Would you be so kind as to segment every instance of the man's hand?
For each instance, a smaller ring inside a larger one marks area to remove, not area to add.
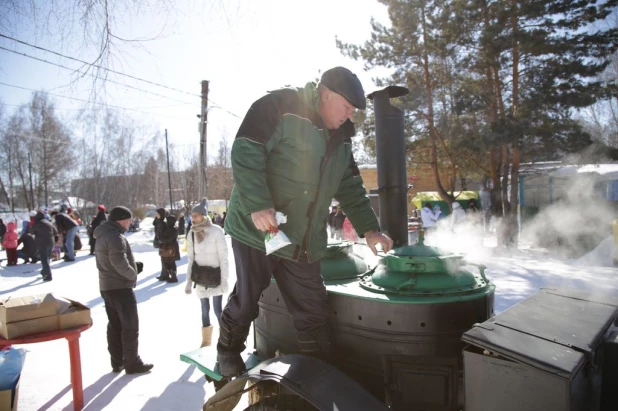
[[[393,241],[387,236],[378,231],[372,230],[374,231],[369,231],[364,234],[367,244],[375,255],[377,255],[376,245],[379,244],[381,245],[383,250],[385,253],[391,250],[393,245]]]
[[[269,208],[271,209],[262,210],[251,214],[252,221],[257,229],[263,231],[267,232],[272,228],[277,228],[278,225],[275,218],[275,208]]]

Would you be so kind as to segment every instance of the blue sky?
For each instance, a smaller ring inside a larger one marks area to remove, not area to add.
[[[156,10],[119,14],[114,22],[116,34],[129,38],[160,37],[137,46],[123,46],[111,61],[115,70],[199,96],[201,80],[210,80],[210,105],[208,129],[209,149],[211,153],[224,133],[232,140],[244,114],[252,102],[268,91],[286,85],[300,85],[319,76],[319,72],[339,64],[348,67],[358,74],[367,92],[373,90],[372,73],[363,72],[362,63],[345,58],[336,48],[335,38],[354,43],[363,43],[370,35],[370,18],[387,23],[386,7],[373,0],[301,1],[271,0],[232,0],[177,6],[172,13]],[[154,129],[168,129],[170,140],[175,145],[197,150],[199,141],[197,114],[200,110],[200,98],[151,85],[110,73],[109,78],[116,82],[166,96],[161,97],[108,82],[106,86],[106,100],[108,104],[131,109],[122,111]],[[69,86],[71,75],[67,70],[5,51],[0,49],[0,83],[34,89],[85,100],[91,99],[91,78],[86,77]],[[83,48],[79,31],[74,31],[61,45],[58,34],[50,35],[24,27],[6,35],[91,62],[96,54],[96,48]],[[68,67],[78,68],[80,64],[0,37],[0,46]],[[0,98],[9,114],[17,105],[25,103],[31,98],[31,92],[0,85]],[[52,96],[60,114],[69,116],[85,104],[78,101]]]

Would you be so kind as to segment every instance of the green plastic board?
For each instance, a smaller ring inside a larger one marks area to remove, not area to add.
[[[208,351],[213,349],[209,347],[204,347],[199,349],[186,353],[180,355],[180,360],[187,363],[195,365],[202,372],[213,380],[220,381],[226,377],[222,376],[219,372],[218,362],[212,363],[212,352]],[[258,365],[263,360],[255,354],[241,354],[245,360],[245,364],[247,371]]]

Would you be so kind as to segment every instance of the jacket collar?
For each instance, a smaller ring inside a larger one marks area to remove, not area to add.
[[[106,224],[112,228],[116,229],[122,234],[124,234],[126,231],[127,230],[115,221],[109,220],[108,220]]]

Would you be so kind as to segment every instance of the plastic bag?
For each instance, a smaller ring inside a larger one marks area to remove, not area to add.
[[[0,391],[5,390],[14,389],[16,385],[22,369],[25,358],[26,350],[22,348],[18,349],[11,347],[7,347],[0,352]]]
[[[266,256],[286,246],[291,244],[289,238],[280,230],[276,228],[272,228],[266,235],[265,242]],[[282,213],[277,211],[275,214],[275,218],[279,226],[287,222],[287,216]]]

